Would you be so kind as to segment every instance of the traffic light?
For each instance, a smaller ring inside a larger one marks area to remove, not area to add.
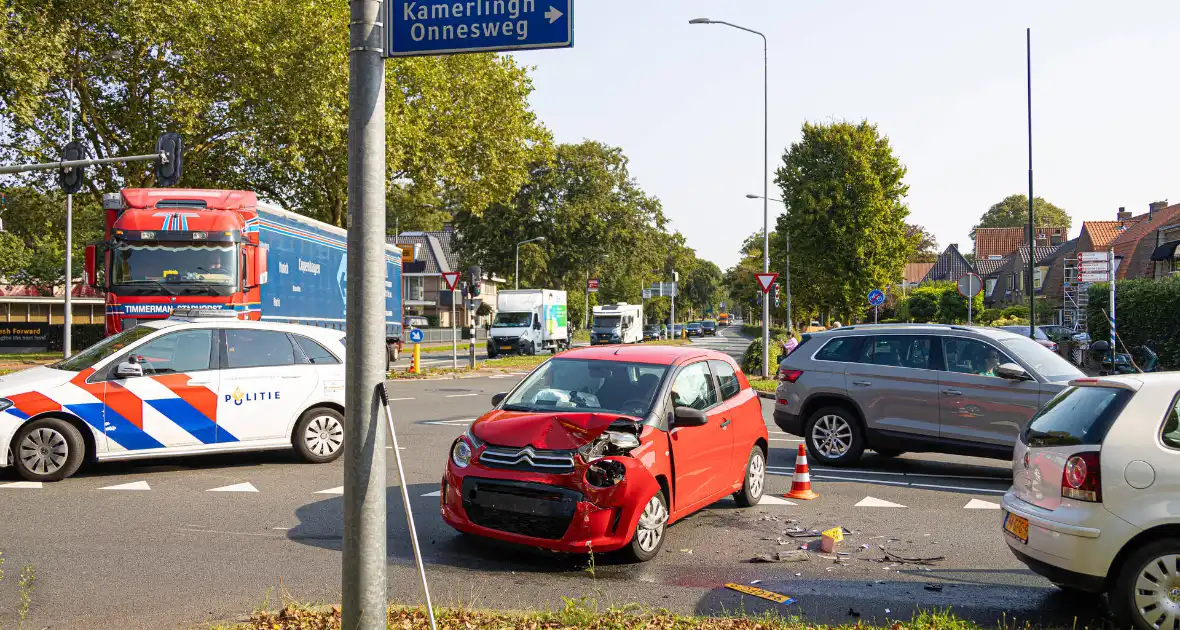
[[[775,308],[780,307],[780,288],[779,284],[775,283],[773,288],[774,290],[774,304]]]
[[[157,144],[157,154],[163,154],[163,158],[157,158],[155,170],[157,187],[169,187],[177,184],[181,176],[183,143],[180,134],[169,132],[161,135]]]
[[[482,272],[479,266],[471,266],[468,270],[468,283],[470,291],[470,297],[474,298],[480,296],[481,292],[482,278]]]
[[[83,188],[85,181],[84,167],[71,167],[59,169],[59,183],[66,194],[75,194]],[[67,144],[61,150],[61,161],[71,161],[86,160],[85,147],[79,142],[75,141]]]

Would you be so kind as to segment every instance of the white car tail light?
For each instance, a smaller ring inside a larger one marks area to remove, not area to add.
[[[1088,452],[1075,455],[1069,458],[1064,467],[1063,472],[1061,497],[1090,502],[1101,502],[1100,458],[1098,452]]]

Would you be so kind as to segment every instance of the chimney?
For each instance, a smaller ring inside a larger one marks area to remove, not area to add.
[[[1148,219],[1151,220],[1152,215],[1157,211],[1161,210],[1167,207],[1168,203],[1166,199],[1162,201],[1156,201],[1149,204],[1149,215]]]
[[[1132,213],[1125,210],[1125,207],[1119,207],[1117,215],[1117,220],[1122,221],[1126,221],[1132,219]]]
[[[454,231],[454,228],[452,224],[448,222],[449,223],[444,223],[442,230],[445,233],[450,233]]]

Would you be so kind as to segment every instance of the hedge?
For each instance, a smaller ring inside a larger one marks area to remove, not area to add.
[[[1170,370],[1180,368],[1180,276],[1160,280],[1140,279],[1118,281],[1116,288],[1116,312],[1118,331],[1121,343],[1118,347],[1119,352],[1124,352],[1124,347],[1133,350],[1147,343],[1159,357],[1161,368]],[[1108,282],[1090,286],[1087,314],[1088,330],[1092,340],[1109,340],[1110,330],[1104,310],[1108,309],[1110,288]]]
[[[759,336],[752,341],[744,352],[741,363],[742,370],[748,375],[760,375],[762,368],[762,337]],[[781,359],[780,348],[787,340],[786,335],[772,335],[770,345],[771,368],[768,372],[772,379],[777,373],[777,365]]]

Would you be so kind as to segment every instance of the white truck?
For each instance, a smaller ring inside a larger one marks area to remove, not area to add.
[[[546,349],[554,354],[569,347],[566,291],[545,289],[504,290],[497,293],[497,313],[490,330],[487,342],[487,352],[489,359],[504,354],[536,354]]]
[[[590,338],[591,345],[610,344],[626,344],[643,342],[643,316],[642,305],[621,303],[593,307],[593,319]]]

